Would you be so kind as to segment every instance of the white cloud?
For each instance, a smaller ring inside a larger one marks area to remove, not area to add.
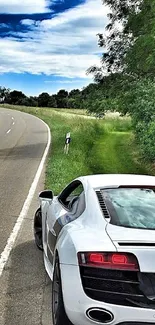
[[[36,21],[35,23],[35,20],[29,19],[24,19],[20,21],[21,24],[27,26],[35,25]]]
[[[102,5],[101,0],[87,0],[85,4],[76,7],[72,9],[66,11],[60,14],[53,19],[45,20],[41,23],[41,26],[46,28],[44,29],[49,29],[58,26],[66,25],[76,21],[85,19],[93,21],[95,18],[95,20],[99,19],[100,23],[103,22],[106,15],[109,11],[107,7]]]
[[[45,0],[0,0],[0,11],[1,15],[2,13],[9,14],[7,13],[14,14],[31,14],[48,12],[49,10],[47,7],[47,1]]]
[[[31,20],[27,20],[23,23],[27,25],[32,25],[31,30],[26,33],[17,33],[11,38],[0,39],[1,56],[0,65],[0,73],[11,72],[21,73],[26,72],[34,74],[39,74],[43,73],[47,75],[56,75],[71,78],[86,78],[85,70],[91,66],[99,63],[99,53],[103,52],[103,49],[98,49],[96,33],[103,32],[107,20],[106,15],[108,10],[101,4],[101,0],[87,0],[86,3],[75,8],[66,11],[58,15],[51,19],[40,22],[36,22],[37,28]],[[14,36],[24,37],[22,42],[17,40]]]
[[[34,74],[39,74],[43,73],[47,75],[51,75],[52,74],[62,76],[71,77],[78,77],[85,78],[85,69],[93,63],[98,63],[98,59],[96,55],[90,54],[81,54],[80,56],[75,53],[70,54],[55,54],[49,53],[45,51],[39,49],[35,43],[34,46],[31,42],[27,42],[27,48],[24,48],[26,43],[12,41],[8,39],[1,39],[0,42],[1,52],[1,56],[0,73],[8,72],[12,72],[21,73],[26,72]],[[30,53],[29,48],[31,48],[31,52]]]

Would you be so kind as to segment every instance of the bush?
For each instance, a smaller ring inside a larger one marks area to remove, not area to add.
[[[155,121],[154,121],[150,123],[149,126],[145,124],[142,125],[142,122],[141,125],[141,130],[140,130],[138,135],[140,147],[142,152],[143,157],[148,161],[153,162],[155,161]]]
[[[132,123],[137,141],[140,146],[142,153],[143,157],[148,160],[152,162],[155,160],[155,85],[154,81],[144,79],[132,84],[132,92],[130,88],[130,91],[125,96],[124,101],[126,98],[126,105],[128,105],[128,111],[132,119]]]

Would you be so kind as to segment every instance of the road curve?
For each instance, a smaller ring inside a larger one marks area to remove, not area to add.
[[[31,115],[8,109],[0,108],[0,254],[3,251],[11,232],[20,213],[40,163],[48,141],[48,131],[46,125],[39,119]]]

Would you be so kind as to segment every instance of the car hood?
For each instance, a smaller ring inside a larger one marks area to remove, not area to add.
[[[140,270],[143,272],[151,272],[155,273],[155,230],[154,230],[133,229],[129,228],[121,227],[109,224],[108,224],[106,228],[107,233],[118,251],[121,252],[126,252],[133,253],[137,258],[140,266]]]

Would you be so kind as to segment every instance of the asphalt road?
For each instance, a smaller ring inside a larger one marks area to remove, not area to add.
[[[0,108],[0,253],[2,253],[25,201],[47,144],[48,138],[47,128],[40,120],[30,115],[11,110]],[[23,223],[12,251],[3,271],[0,281],[0,325],[51,325],[51,283],[45,272],[43,264],[42,254],[35,246],[33,238],[33,218],[34,212],[38,205],[37,196],[38,192],[44,188],[44,171],[43,171],[33,200],[28,213]]]

